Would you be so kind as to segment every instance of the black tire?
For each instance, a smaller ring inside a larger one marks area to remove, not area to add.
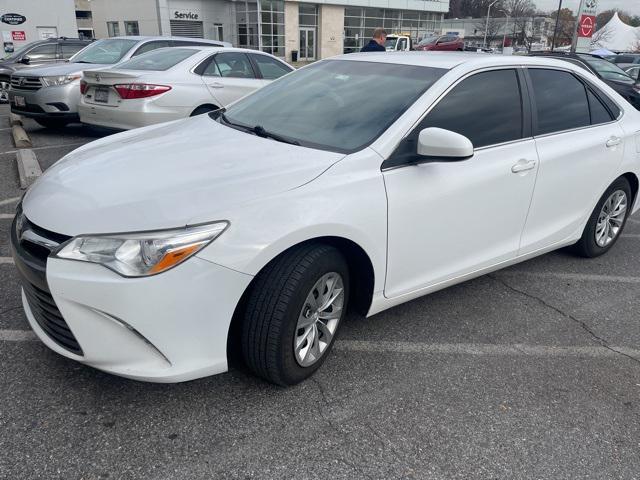
[[[217,107],[209,106],[199,106],[191,113],[191,117],[207,113],[213,111],[217,110]]]
[[[322,244],[307,244],[295,248],[273,261],[257,276],[248,299],[244,314],[241,338],[242,355],[245,363],[255,374],[272,383],[283,386],[294,385],[311,376],[323,363],[331,349],[345,316],[349,295],[349,271],[343,255],[334,247]],[[339,321],[331,341],[318,360],[310,366],[302,367],[296,359],[293,344],[299,315],[304,307],[307,296],[321,276],[334,271],[342,276],[344,288],[344,301]]]
[[[577,255],[587,258],[593,258],[602,255],[611,249],[615,244],[619,238],[624,228],[634,200],[628,180],[624,177],[620,177],[607,189],[598,202],[586,225],[581,238],[571,249]],[[604,246],[598,245],[595,238],[596,228],[599,216],[604,204],[608,199],[616,190],[620,190],[624,192],[626,196],[627,206],[623,222],[617,234],[610,243]]]
[[[46,128],[57,129],[66,127],[70,122],[64,119],[44,119],[46,118],[40,119],[36,118],[35,121],[41,126]]]

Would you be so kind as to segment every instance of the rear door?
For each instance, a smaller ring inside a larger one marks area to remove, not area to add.
[[[616,120],[620,113],[618,107],[593,85],[582,80],[570,72],[556,69],[530,68],[528,72],[533,103],[535,141],[540,161],[540,167],[528,219],[523,233],[520,254],[527,254],[564,241],[569,237],[581,234],[580,230],[623,160],[624,133]]]
[[[242,52],[222,52],[211,56],[202,71],[202,79],[214,100],[218,106],[223,107],[254,91],[263,85],[263,81],[258,79],[252,63],[247,55]]]

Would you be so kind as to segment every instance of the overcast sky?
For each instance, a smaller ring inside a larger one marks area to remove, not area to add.
[[[598,7],[599,12],[614,8],[622,9],[636,15],[640,15],[640,0],[599,0]],[[560,0],[533,0],[539,10],[545,11],[549,11],[557,9]],[[576,11],[580,2],[579,0],[563,0],[563,8],[566,7]]]

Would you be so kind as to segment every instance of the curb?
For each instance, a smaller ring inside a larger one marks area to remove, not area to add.
[[[24,190],[36,181],[38,177],[42,175],[42,171],[37,159],[36,154],[30,149],[22,149],[18,151],[16,156],[20,183],[20,188]]]
[[[15,146],[20,149],[27,148],[32,148],[32,143],[29,137],[21,125],[12,125],[12,134],[14,141]]]
[[[19,125],[23,125],[21,116],[14,113],[10,113],[9,116],[10,126]]]

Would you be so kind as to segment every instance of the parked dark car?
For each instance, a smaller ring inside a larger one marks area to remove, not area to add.
[[[640,64],[640,54],[618,54],[612,59],[614,63],[619,64],[624,64],[628,65],[633,64]]]
[[[589,71],[602,80],[632,104],[636,109],[640,110],[640,84],[633,78],[615,64],[601,57],[595,55],[576,53],[546,52],[535,52],[530,55],[539,56],[552,57],[567,61],[579,66]]]
[[[6,103],[8,100],[8,92],[11,74],[18,70],[25,68],[39,66],[45,66],[50,64],[62,62],[68,59],[91,42],[90,40],[82,40],[75,38],[60,37],[62,38],[51,38],[30,43],[11,54],[0,61],[0,103]]]
[[[640,64],[636,64],[634,65],[630,65],[622,67],[624,71],[637,81],[640,82]]]
[[[438,36],[428,37],[423,39],[415,46],[415,50],[430,51],[460,51],[464,50],[464,42],[460,37],[452,35],[442,35]]]

